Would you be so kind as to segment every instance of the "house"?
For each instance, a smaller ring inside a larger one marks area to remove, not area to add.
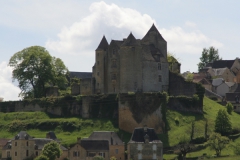
[[[224,68],[209,68],[207,72],[211,75],[212,79],[218,78],[222,78],[227,82],[234,82],[235,76],[233,72],[229,69],[226,67]]]
[[[156,160],[162,160],[163,158],[163,145],[161,141],[159,139],[154,129],[145,127],[143,128],[135,128],[135,129],[129,142],[127,147],[128,159],[146,159],[151,160],[149,159]]]
[[[124,144],[117,134],[117,133],[110,131],[95,131],[87,138],[83,138],[85,139],[78,138],[77,144],[74,145],[69,151],[69,157],[71,160],[84,159],[89,159],[89,160],[96,155],[98,155],[102,156],[106,159],[108,159],[114,156],[115,157],[119,160],[124,160],[125,158],[125,146]]]
[[[146,34],[142,39],[136,39],[131,32],[128,37],[121,40],[112,40],[108,43],[105,36],[103,36],[95,52],[95,62],[92,68],[92,73],[87,72],[87,73],[80,72],[78,73],[74,72],[70,72],[70,77],[76,77],[81,79],[80,87],[76,86],[75,87],[80,89],[79,94],[84,95],[99,94],[120,93],[135,92],[139,91],[144,92],[160,92],[168,90],[169,80],[169,64],[167,60],[167,43],[157,29],[154,24],[152,26]],[[180,72],[180,63],[173,63],[171,69]],[[77,94],[78,92],[74,90],[73,94]]]
[[[234,111],[240,113],[240,102],[239,104],[240,100],[239,102],[240,98],[239,100],[240,96],[240,85],[239,83],[235,85],[237,85],[237,87],[235,87],[233,92],[231,93],[226,93],[226,102],[228,102],[232,103]]]
[[[47,138],[33,138],[25,131],[21,131],[12,139],[8,141],[6,145],[3,147],[2,152],[2,159],[6,159],[10,156],[12,160],[22,160],[28,158],[34,158],[41,154],[43,148],[45,144],[49,143],[50,142],[54,140]],[[65,147],[61,146],[63,153],[59,159],[60,160],[62,160],[68,156],[68,151]]]

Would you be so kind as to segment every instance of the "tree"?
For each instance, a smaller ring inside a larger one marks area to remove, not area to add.
[[[44,145],[44,147],[42,151],[42,155],[46,156],[46,158],[47,156],[49,160],[55,160],[55,159],[60,157],[62,153],[62,149],[61,151],[60,146],[56,141],[52,141]]]
[[[215,120],[215,131],[223,135],[227,135],[230,131],[231,133],[232,128],[231,124],[230,119],[225,109],[220,109],[217,114],[217,116]]]
[[[186,77],[186,81],[190,82],[194,81],[193,80],[194,75],[192,73],[188,73]]]
[[[180,72],[180,68],[178,67],[180,63],[179,62],[175,55],[169,52],[167,54],[167,60],[169,65],[169,69],[171,72],[178,73]]]
[[[34,159],[35,160],[49,160],[46,156],[42,155],[39,156]]]
[[[207,143],[208,143],[209,146],[211,150],[215,150],[217,156],[220,156],[221,155],[221,151],[227,146],[228,143],[229,145],[229,139],[227,137],[223,136],[222,136],[218,133],[213,133],[210,137]]]
[[[10,58],[9,62],[9,66],[13,67],[12,76],[13,80],[17,80],[19,83],[19,87],[21,90],[20,96],[27,98],[27,97],[32,98],[38,98],[46,96],[46,86],[52,86],[56,85],[62,89],[66,83],[67,85],[67,80],[66,75],[68,71],[66,67],[62,61],[58,58],[52,57],[49,53],[44,47],[38,46],[31,46],[20,51],[16,53]]]
[[[105,159],[101,156],[97,156],[99,155],[95,156],[94,155],[93,160],[103,160]]]
[[[217,60],[221,60],[220,56],[219,58],[218,50],[211,46],[210,48],[209,46],[209,49],[204,48],[202,52],[202,54],[200,58],[200,62],[198,64],[198,70],[202,69],[203,68],[209,63]]]
[[[232,144],[232,148],[233,150],[235,155],[240,155],[240,143],[239,142],[235,143],[233,146]]]
[[[230,115],[231,114],[233,110],[233,106],[229,101],[226,105],[227,111]]]
[[[181,159],[185,160],[186,158],[186,154],[190,152],[194,147],[194,145],[190,143],[190,140],[184,136],[182,137],[181,138],[179,143],[176,147],[176,150],[180,152],[179,155],[179,159]]]

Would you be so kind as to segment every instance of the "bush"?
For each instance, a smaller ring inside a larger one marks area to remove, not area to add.
[[[198,137],[192,140],[192,143],[197,144],[201,144],[205,142],[206,142],[206,141],[205,137],[201,136]]]
[[[235,155],[240,155],[240,143],[239,142],[237,143],[232,147]]]
[[[179,126],[179,118],[178,117],[174,117],[176,118],[174,119],[177,126],[178,124]]]
[[[233,106],[229,101],[226,105],[227,110],[228,114],[231,114],[233,110]]]
[[[208,97],[212,100],[217,101],[219,99],[216,97],[212,96]]]

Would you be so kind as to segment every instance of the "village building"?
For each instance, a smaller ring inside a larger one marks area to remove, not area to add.
[[[163,145],[161,141],[159,139],[153,128],[149,128],[145,127],[143,128],[135,128],[135,129],[129,142],[127,146],[128,159],[144,159],[163,160]]]

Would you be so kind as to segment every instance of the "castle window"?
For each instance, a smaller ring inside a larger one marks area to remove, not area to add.
[[[111,78],[112,80],[116,80],[116,73],[113,73]]]
[[[114,49],[113,48],[112,54],[115,55],[116,54],[116,50]]]
[[[110,67],[114,68],[117,68],[116,60],[112,60],[112,66]]]
[[[17,156],[17,152],[15,152],[15,156]]]
[[[26,150],[26,156],[28,156],[28,150]]]
[[[115,153],[118,154],[118,149],[115,149]]]
[[[38,156],[38,151],[36,151],[35,155]]]
[[[158,76],[159,82],[162,82],[162,76],[160,75]]]
[[[26,146],[28,146],[28,140],[26,143]]]
[[[17,146],[17,142],[15,142],[15,146]]]
[[[161,70],[161,63],[158,63],[158,70]]]

